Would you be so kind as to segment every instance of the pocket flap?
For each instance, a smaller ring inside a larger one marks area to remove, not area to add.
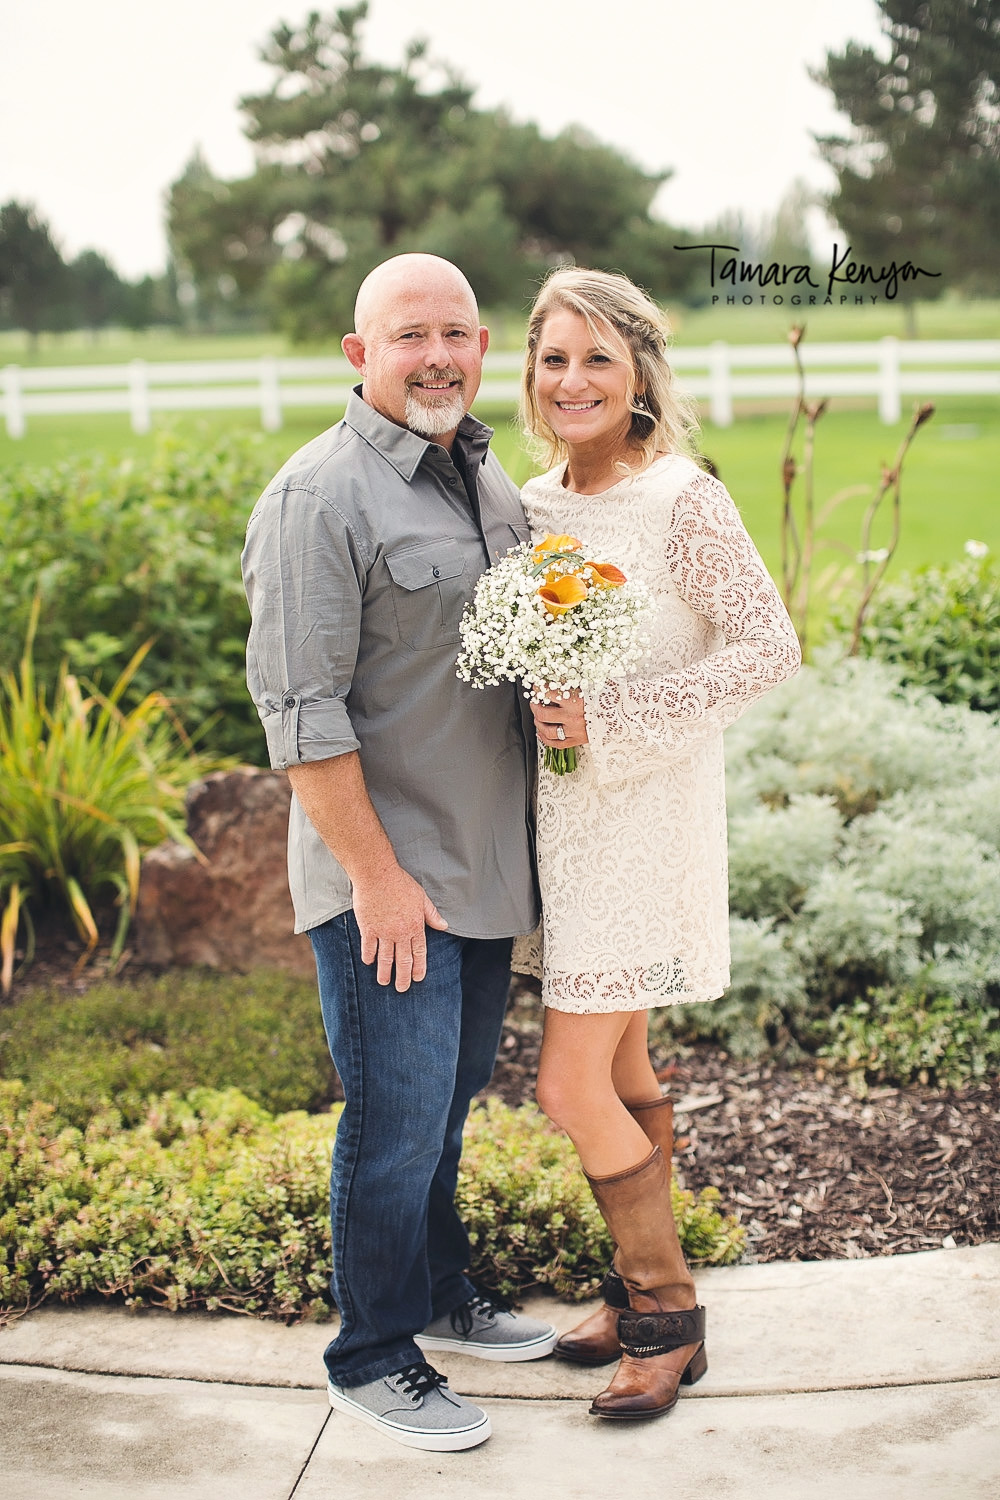
[[[385,556],[386,565],[394,582],[402,588],[409,590],[419,589],[438,581],[459,576],[464,570],[464,559],[461,548],[453,539],[439,539],[389,554]]]

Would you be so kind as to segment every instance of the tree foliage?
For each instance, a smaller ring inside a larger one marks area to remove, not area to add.
[[[390,255],[411,250],[432,251],[462,263],[484,304],[520,304],[549,266],[569,260],[625,270],[662,295],[676,286],[678,260],[670,251],[676,232],[649,217],[650,204],[665,174],[651,174],[575,126],[550,139],[533,124],[515,122],[504,111],[476,109],[471,87],[429,57],[425,42],[410,42],[397,68],[370,61],[363,55],[362,31],[368,7],[361,3],[329,13],[312,12],[301,27],[277,26],[262,54],[277,75],[270,91],[240,101],[258,160],[250,178],[221,182],[196,157],[170,191],[169,229],[173,247],[207,306],[231,280],[300,340],[349,328],[355,289],[373,265]]]
[[[933,296],[949,286],[980,293],[1000,290],[996,245],[1000,227],[1000,3],[996,0],[878,0],[888,47],[888,57],[850,41],[841,54],[831,52],[817,78],[832,90],[838,107],[851,118],[851,135],[819,138],[820,151],[837,173],[838,184],[829,208],[850,239],[856,256],[873,264],[908,261],[942,274],[940,281],[921,279],[903,285],[902,297]]]
[[[177,320],[177,308],[172,273],[159,277],[146,276],[133,284],[122,278],[102,254],[87,248],[68,263],[64,258],[48,226],[32,205],[12,200],[0,208],[0,325],[27,331],[33,348],[42,332],[82,328],[94,334],[108,325],[119,324],[136,330]]]
[[[28,332],[33,343],[44,328],[52,326],[53,317],[66,292],[67,268],[46,224],[31,206],[13,200],[0,207],[0,308],[6,321]]]

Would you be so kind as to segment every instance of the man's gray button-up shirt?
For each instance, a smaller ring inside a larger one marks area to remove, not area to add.
[[[248,683],[264,726],[272,766],[279,769],[359,750],[367,787],[401,865],[420,882],[457,936],[504,937],[533,930],[538,918],[529,828],[530,769],[533,763],[530,722],[514,685],[475,690],[455,676],[459,620],[482,571],[529,535],[517,491],[489,450],[490,429],[466,416],[452,454],[381,416],[354,393],[342,421],[295,454],[264,491],[249,520],[242,566],[252,619],[248,648]],[[308,930],[351,907],[350,881],[292,796],[289,832],[289,876],[298,932]]]

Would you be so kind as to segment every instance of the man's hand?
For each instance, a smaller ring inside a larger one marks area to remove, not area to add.
[[[390,877],[353,885],[353,905],[362,940],[362,960],[367,964],[377,961],[376,976],[379,984],[389,986],[395,969],[395,990],[401,993],[426,977],[427,959],[426,926],[445,931],[448,925],[418,882],[397,865]]]
[[[401,868],[368,795],[357,751],[326,760],[289,766],[287,775],[305,812],[352,882],[353,906],[362,939],[362,959],[367,964],[377,961],[377,981],[389,986],[395,969],[395,990],[403,992],[426,976],[426,926],[445,931],[448,925],[419,883]]]

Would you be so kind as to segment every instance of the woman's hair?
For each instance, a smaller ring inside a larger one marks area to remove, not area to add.
[[[666,316],[641,289],[622,274],[565,266],[552,272],[539,291],[529,318],[526,359],[522,384],[521,417],[526,433],[537,441],[550,465],[567,457],[567,447],[551,428],[539,410],[536,393],[536,365],[539,341],[546,317],[556,309],[568,309],[584,318],[595,342],[613,356],[625,361],[629,369],[627,395],[632,417],[628,445],[639,454],[639,463],[619,462],[624,473],[642,472],[659,452],[694,454],[693,436],[699,427],[694,402],[678,392],[665,354],[670,335]]]

